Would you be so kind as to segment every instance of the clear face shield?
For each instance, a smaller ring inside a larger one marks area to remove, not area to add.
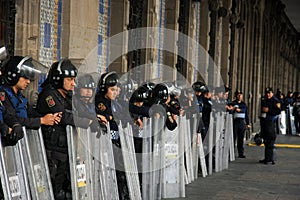
[[[33,81],[39,78],[40,75],[48,73],[47,72],[47,67],[43,65],[39,62],[35,60],[28,56],[26,57],[24,57],[20,62],[17,67],[20,73],[21,77],[27,78]]]

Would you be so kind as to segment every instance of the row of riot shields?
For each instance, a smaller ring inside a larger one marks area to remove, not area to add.
[[[138,130],[134,128],[129,124],[119,125],[119,132],[121,144],[119,148],[112,144],[110,134],[96,133],[92,133],[88,130],[72,127],[68,127],[68,138],[71,172],[73,199],[119,199],[116,174],[116,170],[121,170],[126,171],[126,177],[129,194],[131,199],[153,199],[185,197],[185,185],[197,179],[200,173],[204,177],[212,173],[213,168],[217,173],[228,167],[228,162],[234,160],[234,149],[232,127],[232,116],[227,113],[218,113],[211,116],[211,125],[209,129],[209,133],[202,143],[201,135],[197,133],[200,117],[196,115],[189,119],[184,116],[179,117],[177,129],[171,131],[165,128],[164,122],[164,118],[154,118],[144,119],[144,128]],[[134,139],[138,134],[142,142],[142,153],[135,153]],[[124,162],[123,168],[121,169],[116,164],[116,158]]]
[[[54,199],[49,171],[48,167],[46,154],[43,141],[41,130],[27,130],[23,127],[24,138],[19,141],[15,146],[8,146],[4,147],[1,142],[0,149],[0,157],[1,161],[0,170],[1,170],[0,174],[2,186],[3,191],[5,199],[34,199],[38,200],[43,199]]]
[[[234,160],[234,149],[232,127],[232,116],[227,113],[217,113],[211,115],[211,124],[204,140],[201,139],[201,134],[197,133],[200,115],[195,115],[189,119],[182,115],[177,119],[178,125],[176,129],[171,131],[166,128],[164,118],[154,118],[144,119],[144,128],[138,130],[127,124],[119,124],[119,131],[121,146],[112,145],[111,134],[94,133],[87,129],[77,128],[67,125],[67,133],[72,191],[72,199],[102,199],[106,200],[119,199],[116,170],[125,170],[130,199],[153,199],[185,197],[185,185],[195,180],[200,176],[205,177],[213,171],[218,172],[228,168],[228,162]],[[5,199],[54,199],[41,130],[28,130],[24,130],[24,138],[18,142],[16,146],[0,147],[1,165],[1,178]],[[138,134],[142,143],[142,153],[135,153],[134,139]],[[119,168],[117,164],[118,160],[123,160],[123,167]],[[107,132],[111,133],[107,125]]]

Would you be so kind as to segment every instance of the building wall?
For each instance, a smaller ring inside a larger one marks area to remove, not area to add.
[[[161,76],[165,73],[160,73],[159,64],[165,64],[175,69],[180,61],[176,54],[155,49],[142,50],[122,55],[118,59],[110,61],[110,44],[102,43],[108,38],[116,34],[129,29],[148,26],[157,26],[183,32],[199,43],[206,54],[199,52],[190,46],[185,46],[183,50],[195,61],[191,63],[185,63],[181,68],[182,72],[191,83],[196,80],[203,80],[211,86],[228,85],[232,88],[232,93],[237,89],[244,91],[244,98],[250,109],[251,118],[253,123],[258,123],[260,100],[265,87],[270,86],[275,89],[280,88],[284,94],[289,90],[300,90],[300,83],[299,35],[293,27],[284,12],[284,8],[280,0],[253,0],[249,1],[227,0],[176,1],[164,0],[133,1],[127,0],[120,1],[114,0],[97,0],[85,1],[53,0],[49,1],[43,0],[16,0],[15,54],[33,56],[49,67],[53,61],[63,57],[69,57],[75,64],[83,69],[102,73],[108,70],[114,70],[120,72],[125,72],[137,64],[156,63],[156,75]],[[151,36],[156,37],[157,47],[162,47],[166,39],[163,32],[157,32]],[[129,42],[125,37],[115,49],[121,49],[125,53]],[[134,16],[132,4],[140,6],[144,10],[139,13],[138,18]],[[165,77],[154,77],[163,80],[176,80],[177,74],[169,74]],[[177,39],[178,34],[174,34],[174,53],[178,48]],[[141,74],[141,78],[148,74]],[[188,16],[181,15],[187,12]]]

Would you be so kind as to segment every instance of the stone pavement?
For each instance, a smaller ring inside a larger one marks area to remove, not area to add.
[[[279,146],[283,146],[278,144],[294,144],[294,148],[281,147],[277,147],[276,151],[277,157],[276,165],[267,165],[258,163],[258,160],[262,159],[264,154],[264,146],[251,146],[245,145],[245,152],[246,158],[238,158],[234,161],[229,163],[229,168],[220,172],[209,175],[206,178],[200,177],[195,181],[186,186],[186,198],[177,198],[172,200],[186,199],[193,200],[205,199],[224,200],[296,200],[300,200],[300,136],[282,135],[278,135],[276,142]]]

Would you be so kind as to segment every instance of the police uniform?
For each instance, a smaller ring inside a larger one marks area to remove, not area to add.
[[[261,135],[264,140],[265,150],[265,158],[263,159],[258,162],[266,164],[270,163],[275,164],[273,156],[274,146],[276,138],[275,122],[278,120],[278,116],[281,112],[280,103],[279,101],[274,95],[270,98],[265,97],[262,102],[262,108],[266,107],[267,109],[268,107],[268,112],[264,112],[262,109],[261,118]],[[265,93],[272,93],[272,88],[267,87],[269,88],[266,88]]]
[[[248,114],[248,110],[245,102],[241,101],[239,102],[237,99],[232,102],[232,103],[234,106],[234,108],[239,108],[242,111],[238,112],[237,113],[236,109],[233,112],[233,125],[234,141],[238,140],[237,141],[238,158],[245,158],[244,151],[244,146],[243,148],[244,141],[244,137],[246,128],[247,127],[245,126],[250,124]],[[235,97],[236,96],[243,93],[238,91],[235,93]]]
[[[69,77],[76,77],[77,71],[74,65],[68,59],[63,59],[58,62],[55,62],[51,67],[46,80],[42,85],[43,89],[38,97],[37,110],[40,114],[44,115],[50,113],[55,113],[62,112],[61,121],[57,124],[50,126],[42,125],[42,132],[47,155],[48,163],[54,195],[56,199],[66,199],[71,198],[71,192],[70,171],[68,153],[67,135],[66,126],[69,125],[75,126],[72,109],[72,91],[67,91],[63,88],[64,78]]]
[[[113,102],[114,100],[109,99],[105,97],[105,96],[109,87],[117,86],[118,82],[118,75],[114,72],[110,72],[101,75],[98,85],[98,91],[95,97],[95,108],[96,114],[100,114],[100,115],[104,116],[109,123],[110,127],[110,132],[112,140],[113,145],[118,148],[114,148],[113,147],[115,164],[119,196],[119,199],[129,199],[129,194],[124,167],[123,155],[118,150],[121,146],[120,141],[118,125],[116,121],[115,116],[120,116],[116,114],[117,110],[116,106]],[[124,170],[118,170],[122,168]]]

